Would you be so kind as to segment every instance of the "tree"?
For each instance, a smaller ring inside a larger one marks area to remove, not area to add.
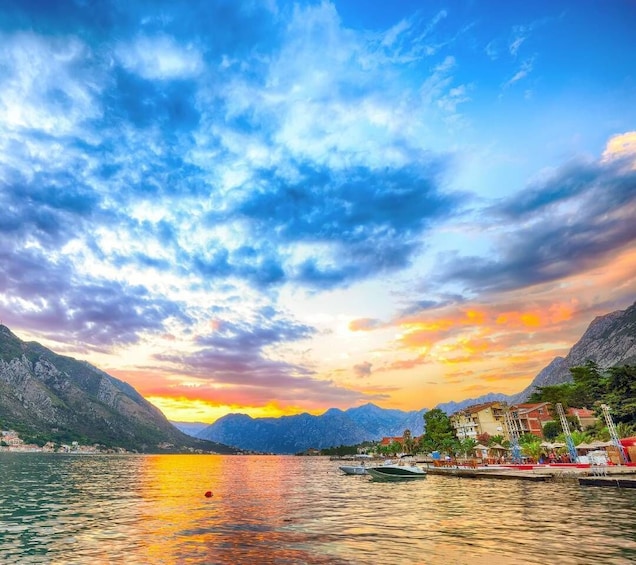
[[[477,442],[482,444],[485,445],[489,445],[492,437],[488,432],[484,432],[478,435],[477,436]]]
[[[546,423],[543,427],[543,434],[546,440],[551,441],[555,440],[557,436],[561,433],[562,429],[560,422],[559,422],[553,420]]]
[[[491,436],[489,440],[488,445],[493,445],[498,444],[502,446],[505,446],[506,441],[502,435],[494,435],[496,436]]]
[[[425,413],[423,417],[425,424],[425,436],[424,443],[431,451],[448,449],[455,444],[455,435],[451,425],[449,417],[439,408],[435,408]]]
[[[540,439],[535,436],[534,441],[529,441],[521,445],[522,452],[526,455],[531,458],[535,461],[538,461],[542,453],[543,450]]]
[[[608,373],[607,385],[608,391],[603,401],[611,407],[612,416],[617,423],[622,422],[628,424],[632,424],[636,423],[636,365],[625,365],[609,368]]]
[[[572,400],[574,392],[574,383],[564,383],[557,385],[548,385],[543,387],[539,387],[535,392],[533,392],[528,401],[532,403],[541,402],[550,402],[553,408],[557,403],[561,403],[564,408],[574,405]]]
[[[469,456],[474,455],[474,450],[478,442],[472,438],[465,438],[459,441],[459,452],[467,457]]]
[[[596,362],[589,360],[582,366],[570,368],[574,384],[572,392],[571,402],[570,406],[592,406],[596,402],[603,398],[607,391],[608,385],[608,378],[602,374]]]

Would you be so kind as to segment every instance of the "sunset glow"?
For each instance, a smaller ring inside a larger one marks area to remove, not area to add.
[[[9,2],[3,7],[0,88],[0,320],[22,339],[38,341],[56,352],[87,361],[131,385],[172,420],[212,422],[228,413],[273,417],[372,403],[412,411],[491,392],[518,393],[557,355],[565,355],[595,317],[630,306],[636,299],[636,6],[631,0],[610,2],[503,2],[476,3],[356,0],[131,2]]]

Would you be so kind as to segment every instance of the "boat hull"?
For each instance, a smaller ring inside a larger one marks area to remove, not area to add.
[[[363,466],[357,465],[355,466],[339,466],[340,470],[347,475],[367,475],[367,469]]]
[[[423,468],[415,467],[384,466],[382,467],[373,467],[367,468],[367,472],[374,480],[385,481],[393,481],[416,480],[421,479],[426,477],[426,473]]]

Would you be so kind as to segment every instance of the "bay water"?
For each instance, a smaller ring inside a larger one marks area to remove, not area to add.
[[[344,476],[338,469],[338,463],[323,457],[183,455],[72,455],[29,453],[0,453],[0,563],[85,564],[371,564],[545,564],[636,563],[636,489],[585,487],[572,483],[537,483],[514,480],[468,479],[430,475],[421,481],[394,483],[374,482],[366,476]]]

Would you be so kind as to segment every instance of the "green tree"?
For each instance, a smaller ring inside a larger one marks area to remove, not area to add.
[[[590,360],[585,365],[576,367],[569,368],[573,379],[573,389],[570,406],[592,406],[605,396],[608,386],[608,380],[595,362]]]
[[[529,398],[529,402],[535,403],[542,402],[550,402],[553,410],[557,403],[561,403],[564,408],[572,406],[574,391],[574,383],[564,383],[557,385],[548,385],[543,387],[539,387]]]
[[[607,384],[608,392],[602,400],[611,407],[611,414],[616,423],[636,424],[636,365],[625,365],[613,367],[608,370]]]
[[[533,441],[528,441],[522,444],[521,443],[521,447],[523,454],[531,458],[535,461],[539,459],[543,450],[540,439],[535,437]]]
[[[443,451],[451,448],[451,445],[456,445],[455,436],[449,418],[441,409],[435,408],[425,413],[423,417],[425,425],[424,444],[429,451],[438,450]]]
[[[472,438],[464,438],[458,442],[459,453],[467,457],[474,456],[475,454],[475,448],[478,442]]]
[[[554,441],[559,434],[562,430],[561,423],[553,420],[546,423],[543,427],[543,434],[546,440],[550,441]]]
[[[496,436],[491,436],[489,440],[488,445],[492,446],[493,445],[498,444],[505,447],[505,443],[506,441],[502,435],[494,435]]]

